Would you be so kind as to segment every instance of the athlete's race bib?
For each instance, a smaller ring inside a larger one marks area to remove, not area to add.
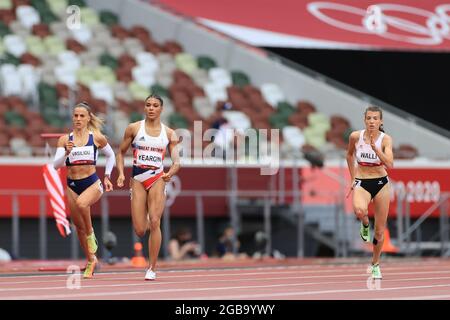
[[[74,147],[69,155],[69,159],[70,163],[74,164],[79,163],[88,163],[93,162],[95,161],[94,156],[94,147],[92,146],[84,146],[82,147]]]
[[[162,161],[163,161],[161,153],[156,151],[149,150],[145,150],[139,149],[141,150],[137,150],[135,158],[135,165],[142,167],[153,167],[158,168],[162,165]]]

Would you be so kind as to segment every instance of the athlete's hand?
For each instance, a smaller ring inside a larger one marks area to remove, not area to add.
[[[346,196],[347,199],[353,191],[355,186],[355,181],[353,178],[352,181],[351,186]]]
[[[104,177],[104,181],[105,191],[108,192],[109,192],[113,190],[113,185],[111,181],[108,176],[106,176]]]
[[[167,174],[169,173],[165,173],[162,175],[162,179],[166,182],[169,182],[171,179],[171,175]]]
[[[74,146],[74,145],[73,141],[67,141],[65,145],[66,155],[66,156],[69,155],[72,150]]]
[[[348,198],[354,189],[353,185],[349,190],[346,196],[346,200]]]
[[[122,175],[119,175],[117,179],[117,186],[120,188],[124,186],[125,177],[122,173]]]

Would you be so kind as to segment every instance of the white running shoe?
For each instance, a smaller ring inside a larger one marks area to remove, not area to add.
[[[156,273],[154,272],[150,269],[149,268],[146,272],[145,279],[147,281],[151,281],[156,279]]]

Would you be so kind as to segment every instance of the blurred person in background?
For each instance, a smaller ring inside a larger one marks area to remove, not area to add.
[[[105,190],[108,192],[113,190],[113,186],[111,182],[111,175],[115,162],[115,155],[105,136],[101,132],[103,121],[94,114],[88,104],[84,103],[80,103],[74,106],[72,114],[73,130],[70,134],[61,136],[58,141],[57,148],[54,160],[54,168],[57,169],[67,165],[67,196],[72,220],[76,228],[77,234],[82,248],[88,261],[83,276],[85,278],[91,278],[98,262],[96,255],[98,245],[92,224],[90,207],[99,200],[103,193],[103,185],[96,172],[96,163],[98,156],[98,149],[102,150],[106,156],[106,165],[104,179]]]
[[[123,140],[120,145],[117,157],[117,168],[119,173],[117,181],[117,187],[123,187],[125,179],[124,170],[124,157],[131,144],[133,151],[133,158],[132,179],[130,179],[131,197],[131,211],[134,230],[139,237],[143,237],[149,229],[150,232],[149,241],[149,267],[145,275],[145,280],[156,280],[156,264],[160,249],[162,237],[160,227],[161,218],[164,211],[166,196],[165,186],[178,171],[180,167],[180,160],[178,144],[178,138],[175,131],[162,124],[160,118],[163,107],[163,99],[157,95],[151,95],[146,98],[144,108],[146,119],[129,124],[125,131]],[[168,172],[164,172],[163,162],[167,147],[173,163]]]
[[[370,228],[368,214],[368,207],[371,200],[374,205],[374,217],[375,221],[373,243],[373,254],[372,263],[370,270],[373,279],[382,279],[382,276],[379,263],[384,239],[384,234],[387,222],[390,200],[390,187],[387,170],[393,167],[393,161],[392,138],[384,132],[383,125],[383,114],[381,108],[374,106],[369,106],[364,113],[365,130],[355,131],[350,134],[347,155],[347,162],[350,173],[352,186],[349,192],[353,191],[353,206],[355,214],[361,222],[360,233],[361,238],[366,242],[370,242]]]
[[[214,148],[214,152],[212,156],[225,159],[230,145],[233,139],[233,131],[231,131],[232,128],[228,120],[221,115],[217,120],[212,123],[212,129],[217,129],[213,137]]]
[[[216,247],[216,251],[219,257],[226,259],[244,258],[249,257],[244,253],[239,253],[240,242],[236,237],[236,242],[238,253],[235,255],[233,252],[233,240],[235,236],[235,232],[233,227],[227,226],[223,231],[218,240]]]
[[[199,244],[192,240],[192,234],[189,229],[185,228],[181,228],[175,233],[175,237],[169,241],[168,249],[169,253],[171,259],[176,261],[186,259],[190,259],[199,258],[200,254],[200,248]]]

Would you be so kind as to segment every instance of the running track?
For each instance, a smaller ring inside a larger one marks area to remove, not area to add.
[[[143,281],[144,271],[128,266],[102,267],[93,279],[81,280],[79,289],[67,289],[66,284],[69,275],[64,272],[39,272],[32,263],[15,265],[0,265],[0,300],[46,299],[57,300],[102,300],[129,299],[138,300],[163,299],[178,300],[336,300],[408,299],[443,299],[450,300],[450,259],[401,259],[386,260],[382,265],[383,280],[375,282],[366,274],[367,259],[360,260],[322,259],[247,261],[234,262],[206,261],[195,264],[160,264],[157,281],[147,282]]]

